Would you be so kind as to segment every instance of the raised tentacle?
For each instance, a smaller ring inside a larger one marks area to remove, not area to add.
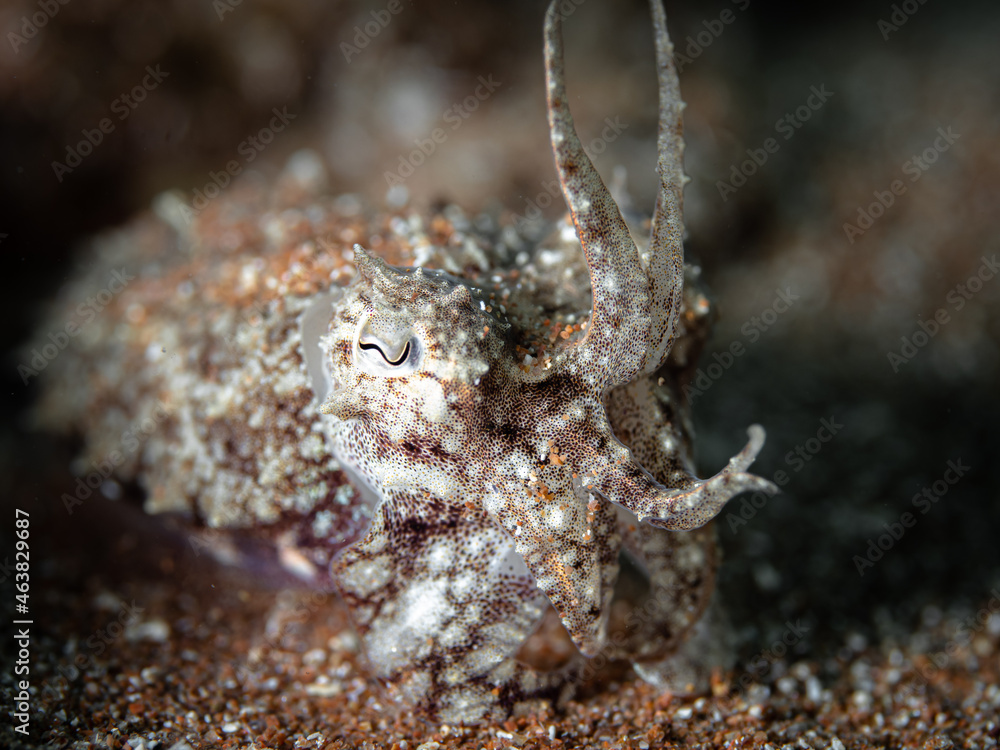
[[[639,521],[673,531],[685,531],[698,528],[711,521],[731,498],[743,492],[759,490],[774,495],[779,489],[769,481],[746,471],[764,445],[765,434],[761,425],[751,425],[748,429],[750,440],[740,453],[733,457],[724,469],[712,477],[702,480],[676,474],[675,487],[665,487],[657,483],[643,467],[635,461],[629,450],[620,444],[608,446],[606,455],[595,452],[584,456],[582,451],[573,459],[576,465],[593,467],[584,479],[584,487],[596,491],[609,500],[635,514]]]
[[[669,352],[676,333],[676,322],[682,303],[684,268],[683,239],[683,186],[688,180],[683,171],[683,153],[684,149],[682,114],[685,105],[680,96],[679,83],[673,56],[673,47],[667,31],[665,14],[661,0],[650,0],[654,25],[659,95],[659,117],[657,151],[657,170],[660,182],[652,224],[648,257],[647,274],[649,283],[651,324],[649,348],[643,370],[648,373],[658,369]]]
[[[642,368],[650,335],[649,286],[638,252],[618,207],[586,153],[576,133],[565,90],[560,13],[554,1],[547,11],[544,30],[548,112],[552,144],[561,186],[588,264],[593,292],[593,311],[585,337],[578,345],[569,349],[553,368],[575,372],[575,366],[587,368],[593,375],[595,385],[602,390],[631,380]]]

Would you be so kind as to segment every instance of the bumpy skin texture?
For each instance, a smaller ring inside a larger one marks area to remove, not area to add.
[[[718,475],[701,481],[693,473],[690,424],[681,390],[707,334],[713,311],[690,270],[686,284],[681,241],[681,107],[662,6],[653,2],[660,87],[659,170],[661,181],[648,249],[641,256],[617,207],[577,139],[564,90],[559,14],[551,7],[544,23],[549,115],[555,161],[578,240],[565,224],[539,245],[528,245],[509,228],[478,231],[453,207],[426,224],[416,215],[362,216],[352,200],[323,198],[318,164],[301,155],[272,188],[242,183],[187,225],[167,197],[158,202],[158,216],[97,244],[91,272],[65,291],[66,308],[118,266],[139,269],[133,281],[51,366],[39,415],[43,424],[81,433],[94,466],[118,450],[117,476],[144,484],[150,512],[182,511],[213,528],[237,528],[271,540],[289,566],[317,585],[331,579],[345,597],[377,676],[395,696],[434,719],[451,722],[501,718],[532,699],[562,699],[572,690],[574,665],[546,674],[519,662],[516,654],[551,606],[581,653],[630,658],[644,676],[670,684],[671,660],[707,608],[717,562],[710,520],[730,497],[747,490],[775,491],[770,483],[745,471],[763,445],[763,429],[750,427],[750,442]],[[609,637],[609,615],[623,555],[645,580],[636,610],[656,616],[626,617],[624,630]],[[126,447],[122,432],[145,417],[154,423],[137,448]]]
[[[337,418],[337,452],[381,498],[370,534],[335,563],[335,577],[354,605],[359,625],[383,677],[446,718],[474,718],[492,704],[525,698],[550,685],[510,657],[539,611],[538,602],[519,593],[531,578],[552,604],[580,652],[591,657],[608,644],[607,619],[623,548],[659,573],[680,552],[648,526],[686,532],[704,525],[738,491],[772,489],[768,482],[745,471],[764,441],[761,427],[751,427],[751,443],[715,478],[697,481],[675,449],[660,455],[674,439],[655,446],[642,418],[657,407],[647,379],[609,395],[609,391],[661,367],[674,335],[684,281],[680,236],[680,105],[662,8],[654,2],[661,84],[660,190],[648,263],[644,266],[624,220],[575,133],[563,83],[560,17],[553,4],[546,17],[545,40],[550,129],[560,180],[589,269],[594,307],[583,336],[568,340],[541,365],[521,370],[514,351],[522,333],[487,303],[489,296],[454,278],[394,269],[355,247],[360,276],[338,303],[324,346],[335,388],[322,411]],[[647,454],[661,485],[614,434],[605,401],[637,449]],[[704,537],[687,551],[696,570],[708,566]],[[493,558],[516,560],[508,571],[499,574],[481,552],[489,543]],[[416,601],[428,616],[414,624]],[[497,604],[482,612],[470,599]],[[651,641],[653,656],[662,648],[662,636]],[[697,572],[684,591],[698,589]],[[493,528],[488,544],[481,536]]]

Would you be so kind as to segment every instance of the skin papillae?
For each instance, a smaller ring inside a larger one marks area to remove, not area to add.
[[[237,181],[193,219],[169,193],[158,198],[152,213],[94,242],[85,270],[67,284],[38,338],[53,345],[26,354],[23,377],[44,369],[38,423],[83,438],[82,473],[60,501],[69,514],[80,512],[116,479],[140,483],[149,513],[182,513],[208,529],[262,539],[309,585],[335,585],[345,600],[378,680],[405,705],[434,721],[496,721],[541,699],[558,701],[570,695],[588,656],[628,659],[642,676],[676,691],[677,658],[700,652],[717,560],[712,519],[736,493],[777,490],[747,470],[764,443],[763,429],[752,426],[749,444],[716,476],[701,481],[694,475],[689,414],[682,387],[708,334],[713,311],[682,251],[682,104],[662,7],[653,1],[660,107],[658,167],[661,182],[648,243],[640,254],[618,208],[580,145],[566,101],[558,10],[549,8],[544,29],[549,121],[555,161],[576,234],[565,224],[540,242],[478,229],[456,207],[429,219],[414,212],[365,213],[355,202],[323,192],[320,159],[299,154],[273,182]],[[548,612],[555,612],[581,656],[561,670],[544,673],[517,660],[518,652]],[[100,314],[71,317],[114,274],[127,281],[102,297]],[[611,619],[612,597],[629,588],[632,608],[623,625]],[[212,550],[231,553],[221,533]]]
[[[333,391],[321,411],[336,418],[336,456],[380,497],[368,534],[333,563],[334,578],[349,604],[378,676],[400,697],[440,721],[500,719],[524,701],[565,696],[574,680],[565,673],[541,674],[513,658],[550,602],[582,655],[605,651],[650,663],[667,655],[703,610],[714,567],[713,538],[699,531],[734,495],[747,491],[776,491],[769,482],[746,471],[763,445],[764,429],[752,425],[749,444],[715,477],[696,479],[680,446],[686,437],[674,409],[679,396],[657,378],[679,330],[684,293],[682,234],[682,105],[662,5],[652,2],[660,93],[658,160],[660,185],[645,264],[616,205],[581,145],[566,101],[559,11],[554,3],[547,12],[544,34],[550,132],[559,178],[588,267],[593,295],[592,313],[583,334],[569,339],[540,366],[521,367],[511,344],[525,333],[486,306],[486,294],[444,274],[395,269],[356,246],[357,280],[337,302],[323,346]],[[608,615],[623,552],[649,576],[650,595],[670,609],[647,634],[609,640]]]

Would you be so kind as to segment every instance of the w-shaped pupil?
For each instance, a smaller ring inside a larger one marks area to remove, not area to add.
[[[377,344],[359,342],[359,348],[364,351],[372,350],[376,350],[389,365],[398,366],[404,363],[408,357],[410,350],[410,342],[407,342],[397,360],[391,360],[382,350]]]

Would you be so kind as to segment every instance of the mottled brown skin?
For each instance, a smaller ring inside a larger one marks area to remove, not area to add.
[[[670,541],[663,530],[688,533],[709,521],[732,495],[749,490],[773,491],[769,482],[744,471],[763,444],[763,430],[752,427],[750,444],[712,480],[695,479],[676,420],[657,420],[676,397],[676,388],[654,396],[650,379],[627,383],[661,368],[677,331],[684,277],[679,235],[679,104],[668,97],[677,89],[661,7],[654,3],[663,105],[660,166],[663,182],[645,268],[620,212],[576,137],[562,79],[559,16],[553,5],[545,21],[550,127],[560,180],[590,272],[594,307],[584,334],[571,336],[543,363],[521,368],[516,345],[530,337],[487,305],[488,295],[446,275],[395,269],[355,248],[360,275],[336,303],[329,332],[322,342],[332,392],[321,411],[335,418],[336,454],[379,497],[374,524],[364,539],[334,563],[334,578],[347,595],[379,677],[435,717],[450,721],[502,716],[513,704],[553,691],[553,680],[515,662],[512,655],[542,615],[537,595],[525,596],[532,580],[551,602],[581,653],[591,657],[606,648],[644,662],[661,658],[705,608],[715,565],[713,538],[705,532]],[[677,610],[652,627],[609,645],[607,623],[621,553],[628,552],[649,575],[651,596]],[[646,466],[615,436],[606,402]],[[511,563],[505,575],[492,570],[497,557]]]
[[[685,665],[704,658],[707,613],[717,562],[711,518],[739,491],[775,489],[746,470],[763,444],[763,429],[752,426],[750,443],[715,477],[699,481],[694,474],[689,416],[680,385],[692,373],[713,316],[691,268],[685,281],[681,235],[681,104],[662,7],[653,2],[661,106],[658,166],[661,180],[649,245],[640,254],[612,198],[581,147],[565,100],[558,13],[550,8],[545,26],[549,113],[555,160],[579,243],[565,226],[540,243],[490,239],[461,216],[366,215],[351,201],[324,195],[318,159],[301,154],[272,185],[240,181],[193,220],[180,220],[176,197],[160,196],[153,216],[95,242],[88,271],[68,285],[40,337],[65,325],[68,310],[103,284],[110,269],[124,267],[137,277],[47,367],[39,423],[84,437],[83,473],[121,453],[108,483],[135,479],[146,489],[149,512],[183,512],[211,529],[231,529],[268,539],[285,565],[314,586],[334,581],[349,606],[377,678],[405,703],[435,721],[500,719],[535,699],[561,700],[571,693],[583,659],[551,674],[520,663],[515,657],[548,611],[555,611],[581,654],[630,659],[643,676],[670,690],[689,690],[699,676]],[[642,593],[621,622],[608,623],[623,557],[640,573]],[[124,432],[145,420],[153,425],[132,448]],[[97,498],[66,496],[62,500],[70,514]]]

